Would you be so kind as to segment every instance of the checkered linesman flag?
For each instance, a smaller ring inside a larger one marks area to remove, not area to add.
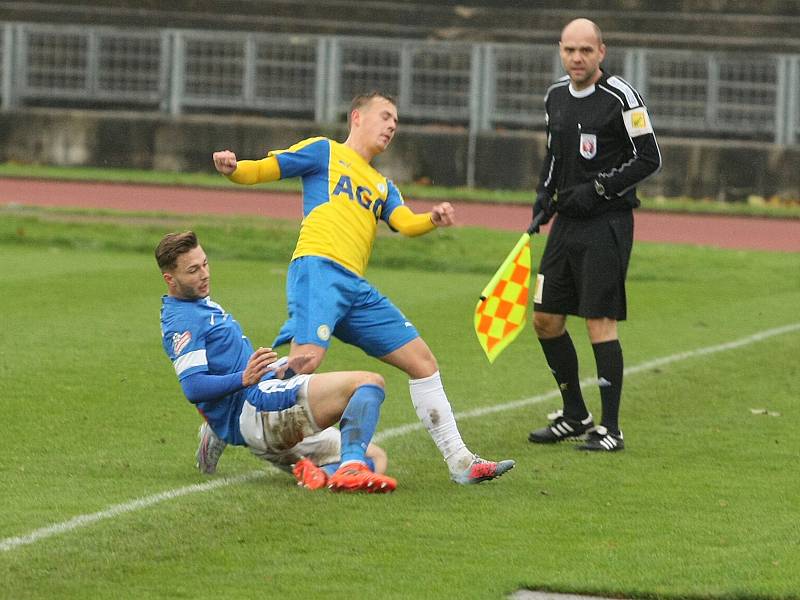
[[[520,239],[481,294],[475,310],[474,324],[478,339],[490,363],[516,338],[525,323],[531,271],[530,235],[526,233]]]
[[[527,232],[522,235],[514,248],[506,258],[490,281],[483,290],[475,309],[474,326],[479,342],[491,364],[503,350],[515,340],[525,324],[529,293],[531,270],[531,255],[530,236],[537,229],[543,215],[541,212],[532,223]]]

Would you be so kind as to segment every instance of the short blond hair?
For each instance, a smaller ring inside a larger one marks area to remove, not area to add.
[[[397,103],[394,97],[390,95],[377,90],[366,93],[357,95],[352,99],[350,109],[347,116],[348,128],[351,126],[351,118],[353,111],[363,108],[365,106],[375,98],[381,98],[387,100],[395,106],[397,106]]]

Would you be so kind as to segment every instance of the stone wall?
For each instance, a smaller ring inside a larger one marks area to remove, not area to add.
[[[342,125],[323,129],[313,123],[256,118],[191,115],[174,119],[155,114],[39,109],[28,109],[0,114],[0,161],[40,164],[118,167],[187,172],[212,172],[211,152],[228,147],[244,158],[262,158],[268,150],[283,148],[309,136],[322,135],[341,140],[346,136]],[[732,200],[742,200],[751,195],[800,200],[800,148],[745,142],[658,138],[665,165],[660,173],[640,186],[642,194]],[[415,181],[447,186],[466,185],[470,144],[466,131],[454,128],[403,126],[389,151],[377,159],[376,166],[399,184]],[[542,133],[494,132],[478,136],[475,154],[475,180],[478,187],[506,189],[534,189],[544,152],[544,137]]]

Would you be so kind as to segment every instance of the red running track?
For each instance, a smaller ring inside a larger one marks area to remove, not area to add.
[[[302,216],[299,194],[269,192],[263,188],[257,191],[241,189],[215,189],[144,185],[96,183],[0,178],[0,205],[12,204],[59,207],[101,208],[134,211],[168,212],[182,214],[227,214],[256,215],[300,221]],[[800,252],[800,220],[659,213],[641,211],[636,213],[635,238],[641,241],[703,245],[725,248]],[[524,206],[455,202],[457,225],[478,226],[522,232],[530,222],[531,209]],[[425,201],[407,200],[408,205],[415,211],[426,211],[433,203]]]

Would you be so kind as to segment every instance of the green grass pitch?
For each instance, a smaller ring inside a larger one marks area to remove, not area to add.
[[[518,467],[498,481],[467,488],[454,485],[428,434],[418,428],[404,375],[342,344],[333,345],[324,369],[373,369],[385,375],[388,391],[379,428],[399,490],[390,496],[350,496],[300,490],[289,477],[260,463],[241,448],[228,448],[214,477],[197,474],[193,462],[199,416],[184,399],[159,340],[158,315],[163,287],[151,251],[163,232],[193,226],[212,260],[212,297],[235,315],[255,344],[268,344],[284,318],[284,273],[294,237],[292,226],[255,221],[8,210],[0,221],[0,404],[2,411],[0,478],[0,598],[502,598],[522,587],[633,598],[797,598],[800,590],[797,513],[800,412],[800,255],[644,244],[635,246],[629,278],[629,321],[620,327],[627,369],[621,419],[628,449],[616,455],[584,455],[567,443],[551,447],[532,447],[525,438],[558,405],[549,371],[530,328],[490,367],[472,331],[472,314],[479,292],[519,235],[475,229],[448,230],[410,241],[382,234],[368,277],[413,320],[438,357],[444,382],[468,446],[488,458],[516,458]],[[582,378],[593,377],[594,364],[582,321],[574,319],[569,326],[580,355]],[[599,393],[591,384],[585,391],[592,410],[599,415]],[[789,328],[759,340],[751,336],[785,326]],[[534,239],[534,262],[540,257],[542,240]],[[35,539],[25,537],[54,525]]]

